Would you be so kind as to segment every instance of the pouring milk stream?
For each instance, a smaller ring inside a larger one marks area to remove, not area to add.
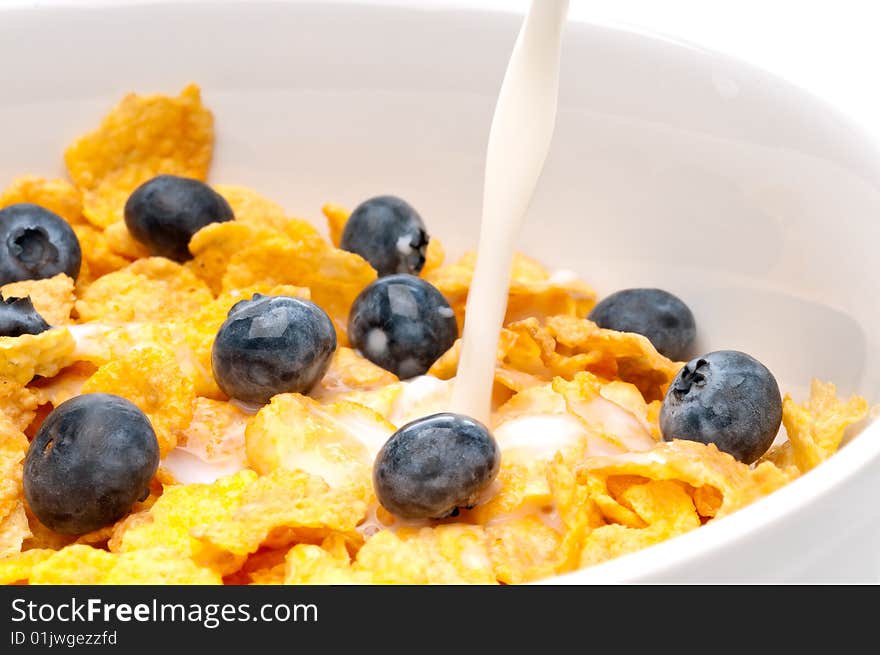
[[[452,398],[452,411],[472,417],[488,425],[498,342],[505,313],[512,261],[518,234],[546,160],[555,126],[558,96],[561,35],[569,4],[569,0],[533,0],[514,47],[501,88],[490,131],[485,169],[483,203],[477,261],[466,307],[462,351]]]

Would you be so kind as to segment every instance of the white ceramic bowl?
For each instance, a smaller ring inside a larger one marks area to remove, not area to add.
[[[880,398],[880,272],[873,262],[880,243],[880,158],[865,136],[821,102],[763,72],[713,53],[655,38],[581,24],[569,24],[565,37],[559,120],[554,145],[522,239],[523,250],[553,266],[577,270],[603,294],[633,284],[665,287],[687,299],[698,318],[703,348],[746,349],[769,365],[785,388],[802,398],[813,375],[836,382],[841,390]],[[246,2],[159,3],[0,10],[0,186],[19,173],[61,174],[64,145],[95,123],[128,90],[172,93],[196,80],[216,115],[219,140],[212,180],[250,186],[284,203],[290,212],[315,218],[326,200],[351,206],[369,195],[394,192],[412,201],[453,256],[475,244],[480,207],[483,155],[494,101],[520,18],[480,12],[254,0]],[[880,428],[870,426],[831,460],[780,491],[730,517],[644,551],[553,580],[557,582],[634,581],[880,581]]]

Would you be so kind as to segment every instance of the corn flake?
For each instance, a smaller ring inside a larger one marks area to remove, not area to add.
[[[279,205],[249,188],[237,186],[217,185],[214,190],[226,199],[233,211],[235,222],[258,228],[267,228],[278,231],[283,232],[290,219],[286,215],[285,210]]]
[[[372,489],[371,468],[375,454],[396,428],[379,415],[366,407],[343,401],[324,405],[306,396],[292,393],[275,395],[269,404],[263,407],[248,425],[244,434],[249,464],[258,472],[266,474],[278,469],[301,470],[322,478],[329,485],[336,488],[348,488],[365,499]]]
[[[268,227],[236,221],[209,224],[197,232],[190,241],[189,248],[194,257],[187,265],[190,270],[207,284],[216,295],[222,291],[222,281],[230,260],[240,250],[271,238],[280,236],[280,232]]]
[[[359,584],[367,584],[371,582],[369,572],[353,569],[347,551],[336,548],[329,541],[337,537],[337,535],[330,535],[325,542],[327,547],[310,544],[299,544],[290,549],[286,557],[283,580],[283,584],[320,584],[324,585]]]
[[[106,233],[88,224],[79,224],[72,226],[79,241],[82,252],[82,266],[77,281],[77,291],[82,291],[97,278],[125,267],[131,262],[111,249]]]
[[[65,160],[71,179],[84,195],[84,216],[94,225],[103,229],[121,219],[124,205],[129,196],[138,186],[159,174],[169,174],[204,180],[211,162],[214,136],[213,115],[202,104],[198,85],[188,85],[177,98],[162,95],[144,96],[129,94],[107,115],[97,130],[79,138],[65,151]]]
[[[0,337],[0,379],[4,379],[23,385],[31,381],[35,376],[52,377],[63,368],[74,362],[73,354],[76,344],[69,330],[62,328],[46,330],[36,335],[26,334],[16,337]]]
[[[372,584],[493,584],[497,582],[485,532],[480,526],[460,524],[447,524],[434,527],[414,528],[404,528],[395,532],[387,530],[377,533],[367,541],[358,553],[354,567],[355,571],[368,573]]]
[[[75,302],[74,281],[65,274],[61,273],[51,278],[36,280],[31,280],[9,283],[0,288],[0,293],[3,299],[30,297],[35,309],[49,325],[58,326],[66,325],[72,322],[70,316]]]
[[[350,214],[348,210],[340,206],[329,203],[322,206],[322,212],[327,220],[331,243],[338,248],[340,247],[342,234]]]
[[[0,377],[0,413],[4,416],[20,431],[25,431],[34,419],[39,405],[39,398],[36,392],[13,380]]]
[[[366,512],[366,502],[345,490],[333,490],[319,477],[300,471],[277,469],[248,486],[241,498],[241,503],[227,518],[203,524],[192,530],[190,534],[201,541],[207,552],[224,552],[239,556],[245,556],[255,552],[263,545],[278,548],[285,544],[302,540],[305,533],[309,538],[324,537],[334,532],[352,532]]]
[[[155,430],[159,445],[160,456],[164,455],[176,446],[179,436],[192,420],[195,392],[191,381],[183,376],[172,352],[162,348],[148,346],[133,350],[125,356],[101,366],[84,384],[81,390],[82,394],[93,393],[113,393],[128,399],[146,414]]]
[[[557,315],[566,315],[576,317],[585,317],[595,304],[596,294],[590,287],[572,276],[552,275],[535,261],[517,252],[513,261],[504,325],[529,317],[540,319]],[[425,278],[440,290],[449,302],[455,312],[461,330],[463,326],[465,307],[476,261],[476,253],[469,252],[456,262],[445,266],[426,266]]]
[[[36,176],[29,175],[16,178],[0,195],[0,208],[19,203],[29,203],[38,205],[53,212],[72,225],[83,222],[82,213],[83,208],[81,192],[64,179],[48,179]]]
[[[221,577],[209,569],[200,567],[190,560],[181,557],[173,550],[157,547],[119,554],[112,553],[85,545],[73,544],[33,564],[30,574],[30,584],[100,584],[117,585],[140,584],[222,584]]]
[[[13,554],[0,558],[0,584],[6,585],[26,583],[30,580],[33,569],[36,565],[50,558],[55,554],[55,550],[45,549],[33,549],[18,553]]]
[[[868,411],[867,400],[856,395],[843,402],[837,396],[834,384],[813,380],[809,400],[803,405],[796,404],[787,394],[783,402],[783,420],[791,445],[791,452],[793,460],[802,473],[813,468],[836,452],[840,445],[847,427],[864,419]]]
[[[605,457],[588,458],[578,469],[578,481],[585,484],[594,476],[605,483],[615,475],[636,475],[652,480],[670,480],[682,482],[695,489],[705,486],[713,488],[704,499],[720,495],[723,500],[715,511],[715,516],[727,515],[784,485],[790,479],[790,475],[769,462],[763,463],[753,469],[717,449],[714,445],[682,440],[658,443],[652,451],[627,453]]]
[[[130,517],[135,517],[111,544],[112,549],[120,553],[144,550],[158,545],[176,552],[181,556],[193,558],[205,565],[223,574],[235,571],[244,561],[244,557],[237,557],[225,552],[206,552],[201,541],[191,536],[192,530],[199,526],[225,520],[241,505],[245,492],[257,479],[256,474],[248,469],[235,474],[221,478],[209,484],[198,483],[167,486],[162,495],[148,511]]]
[[[338,329],[344,326],[351,306],[356,297],[365,287],[376,279],[376,271],[358,255],[334,248],[318,236],[309,236],[298,242],[286,237],[271,238],[239,250],[230,260],[223,278],[223,289],[227,290],[261,284],[272,286],[286,284],[307,287],[311,290],[312,300],[323,308],[334,320]]]
[[[117,221],[107,227],[104,231],[104,236],[107,247],[111,252],[128,260],[133,260],[150,257],[150,252],[147,246],[136,240],[129,231],[124,221]]]
[[[487,527],[486,532],[490,557],[497,581],[507,584],[521,584],[553,575],[559,566],[561,537],[558,531],[548,526],[537,517],[527,516],[513,521]]]
[[[22,498],[22,471],[23,463],[28,447],[28,441],[24,434],[16,426],[10,418],[0,412],[0,526],[9,527],[1,523],[16,512]]]
[[[123,269],[103,276],[91,284],[76,303],[76,309],[81,321],[126,322],[159,322],[176,318],[186,318],[214,299],[209,288],[186,268],[165,258],[154,257],[136,261]]]

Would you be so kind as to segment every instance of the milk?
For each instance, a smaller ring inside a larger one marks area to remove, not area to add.
[[[488,424],[497,347],[506,307],[512,261],[517,237],[546,159],[555,125],[558,93],[561,34],[569,4],[568,0],[534,0],[515,44],[497,102],[489,137],[484,177],[484,193],[477,262],[467,302],[462,351],[452,399],[452,410]]]

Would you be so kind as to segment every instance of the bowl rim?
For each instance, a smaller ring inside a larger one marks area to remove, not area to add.
[[[872,403],[872,410],[858,434],[827,460],[776,490],[727,516],[717,519],[688,532],[601,563],[531,582],[538,585],[575,584],[641,583],[643,579],[670,571],[706,554],[744,541],[834,492],[840,486],[880,460],[880,421]],[[629,24],[607,21],[593,21],[583,18],[569,18],[571,22],[652,41],[666,47],[684,48],[699,56],[713,57],[751,74],[759,73],[820,110],[828,120],[848,127],[863,140],[864,148],[880,156],[880,145],[871,132],[828,100],[753,62],[683,39]],[[335,5],[341,7],[373,7],[443,12],[473,12],[489,15],[523,15],[520,9],[509,5],[477,6],[479,2],[421,0],[255,0],[252,5]],[[47,11],[55,9],[110,9],[115,11],[152,6],[156,8],[185,5],[245,5],[243,0],[77,0],[6,0],[0,4],[0,13]]]

